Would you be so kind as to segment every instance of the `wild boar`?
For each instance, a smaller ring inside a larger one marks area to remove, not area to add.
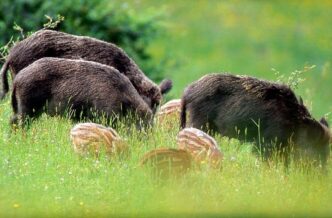
[[[173,130],[177,128],[178,123],[180,119],[181,99],[174,99],[167,102],[160,107],[156,113],[156,118],[157,124],[163,128],[165,130]]]
[[[182,97],[181,108],[181,128],[188,126],[201,129],[206,132],[219,132],[221,135],[239,139],[243,141],[249,141],[254,142],[256,148],[262,155],[263,159],[270,159],[275,150],[285,158],[286,165],[289,158],[290,151],[300,158],[307,157],[314,162],[321,163],[324,167],[329,155],[330,131],[328,127],[327,122],[324,118],[319,122],[314,119],[303,104],[302,100],[298,100],[292,90],[286,85],[274,83],[246,76],[237,76],[226,74],[211,74],[203,77],[186,88]],[[187,124],[186,120],[186,112],[189,111],[189,120]]]
[[[195,161],[199,164],[206,162],[208,163],[208,165],[216,169],[221,169],[223,157],[223,153],[220,150],[215,139],[201,130],[194,128],[185,128],[179,132],[177,136],[177,140],[178,148],[185,150],[190,153]]]
[[[137,115],[137,125],[142,121],[144,125],[150,125],[153,115],[151,110],[138,93],[128,78],[112,67],[90,61],[65,59],[59,58],[42,58],[22,70],[22,73],[18,74],[13,82],[12,105],[14,113],[11,123],[16,124],[22,119],[23,125],[27,117],[33,118],[39,116],[43,111],[51,115],[69,115],[69,117],[77,120],[82,118],[93,119],[101,115],[107,118],[122,118],[128,114]]]
[[[170,177],[177,177],[182,176],[190,170],[193,166],[194,161],[190,153],[183,149],[165,148],[160,148],[154,149],[144,154],[140,162],[140,165],[149,167],[153,170],[151,171],[155,177],[160,178],[166,179]]]
[[[125,141],[119,135],[115,130],[109,127],[106,127],[102,125],[94,123],[78,123],[71,129],[70,134],[70,139],[71,139],[74,151],[81,156],[86,156],[92,154],[98,158],[103,150],[109,158],[114,156],[128,153],[129,147]]]
[[[163,94],[167,93],[172,88],[172,82],[169,80],[163,80],[159,87],[148,78],[145,75],[132,59],[120,48],[116,45],[89,37],[71,35],[66,33],[50,30],[40,30],[15,45],[11,50],[0,72],[2,80],[2,90],[0,97],[2,99],[8,91],[8,82],[6,73],[10,68],[13,79],[21,70],[40,58],[47,57],[55,57],[71,59],[81,59],[96,62],[114,67],[120,72],[129,78],[129,79],[138,92],[146,101],[153,110],[159,105]]]

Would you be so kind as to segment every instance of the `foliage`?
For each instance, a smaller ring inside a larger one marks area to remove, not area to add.
[[[317,66],[314,65],[310,66],[303,66],[305,67],[301,70],[296,70],[290,73],[290,74],[287,78],[285,74],[281,74],[280,72],[273,68],[270,70],[274,71],[277,78],[276,81],[279,83],[283,83],[287,85],[291,88],[294,89],[296,89],[300,86],[298,85],[302,83],[306,80],[303,78],[303,74],[315,68]]]
[[[115,43],[121,47],[135,60],[145,73],[154,79],[160,79],[162,76],[162,66],[154,64],[153,60],[147,49],[152,40],[163,30],[160,24],[162,18],[162,14],[152,9],[137,12],[131,9],[127,3],[115,3],[105,0],[80,0],[66,1],[56,0],[52,1],[34,0],[2,0],[0,3],[0,11],[6,13],[0,13],[0,44],[4,45],[10,40],[12,36],[17,36],[19,30],[21,38],[24,37],[23,31],[28,32],[36,31],[42,28],[55,28],[62,31],[78,35],[86,35]]]
[[[48,22],[43,25],[44,28],[49,29],[56,29],[61,22],[64,21],[64,17],[58,14],[56,20],[53,20],[53,18],[47,15],[44,16],[48,19]]]
[[[11,37],[8,43],[0,47],[0,59],[3,63],[5,60],[5,59],[9,52],[11,46],[13,46],[15,42],[13,41],[13,37]]]

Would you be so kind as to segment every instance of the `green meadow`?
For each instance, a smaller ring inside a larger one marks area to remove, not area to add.
[[[116,157],[109,159],[103,154],[98,160],[93,157],[80,157],[74,153],[68,133],[75,123],[64,118],[43,116],[32,123],[29,129],[12,132],[8,121],[12,115],[9,95],[0,105],[0,217],[101,217],[105,216],[160,217],[208,217],[217,216],[240,217],[332,217],[332,165],[330,157],[329,174],[324,175],[315,170],[305,171],[291,165],[287,173],[281,164],[273,163],[269,165],[263,162],[251,152],[252,145],[248,143],[242,144],[237,140],[219,136],[215,137],[224,155],[222,171],[217,171],[204,166],[199,170],[192,170],[178,178],[171,178],[164,181],[153,177],[147,169],[140,166],[139,161],[147,151],[159,147],[176,147],[176,137],[179,125],[175,122],[171,128],[157,123],[153,129],[142,132],[128,131],[128,127],[123,124],[117,130],[130,146],[130,153],[128,157]],[[142,0],[128,2],[136,11],[154,9],[162,10],[164,15],[162,24],[166,30],[154,40],[148,49],[157,64],[167,56],[168,62],[164,74],[173,81],[174,87],[166,99],[180,98],[184,88],[193,81],[208,73],[215,72],[227,72],[237,74],[244,74],[274,81],[291,82],[297,95],[301,96],[315,118],[325,116],[332,123],[332,94],[331,90],[332,76],[331,68],[332,54],[332,1],[326,1],[221,1],[214,0],[180,1],[163,1]]]

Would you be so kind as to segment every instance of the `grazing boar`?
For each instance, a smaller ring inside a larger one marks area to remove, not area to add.
[[[262,155],[263,159],[269,159],[274,151],[281,154],[287,164],[291,150],[294,156],[300,158],[307,158],[324,166],[329,155],[330,131],[324,118],[319,122],[314,119],[303,104],[302,100],[298,100],[293,92],[288,86],[245,76],[237,76],[226,74],[211,74],[203,77],[186,88],[182,97],[181,114],[181,128],[185,128],[186,125],[204,130],[210,132],[218,132],[222,135],[246,141],[254,142],[256,148]],[[186,112],[189,111],[189,120],[187,124],[186,120]]]
[[[99,157],[100,154],[103,150],[110,157],[117,155],[123,154],[127,153],[129,148],[125,141],[122,139],[114,129],[107,127],[94,123],[78,123],[71,129],[70,134],[70,138],[72,142],[75,153],[76,153],[82,156],[85,156],[89,154],[94,154],[95,157]]]
[[[44,111],[51,115],[64,115],[69,111],[70,118],[77,119],[85,118],[94,119],[98,116],[104,116],[107,118],[121,118],[129,114],[135,114],[137,124],[138,126],[142,120],[144,125],[149,125],[153,117],[152,111],[138,93],[128,78],[112,67],[89,61],[64,59],[60,58],[42,58],[22,70],[22,73],[18,74],[13,83],[12,104],[14,115],[11,123],[16,124],[20,120],[24,121],[26,117],[37,117]]]
[[[222,162],[223,158],[223,154],[220,150],[215,139],[204,132],[198,129],[194,128],[185,128],[179,132],[177,136],[177,140],[178,148],[186,151],[191,154],[194,160],[199,164],[206,162],[212,167],[216,169],[221,169]]]
[[[155,110],[156,106],[158,106],[161,100],[163,94],[167,93],[172,88],[172,82],[169,80],[164,80],[159,87],[148,78],[135,63],[122,49],[113,44],[92,38],[72,35],[66,33],[50,30],[40,30],[33,34],[29,37],[18,43],[11,49],[6,61],[1,70],[2,86],[2,91],[0,95],[2,99],[8,91],[8,82],[6,73],[10,68],[13,79],[21,70],[40,58],[47,57],[55,57],[71,59],[81,59],[96,62],[114,67],[121,73],[127,76],[140,95],[148,101],[151,108]]]
[[[157,148],[146,153],[142,158],[140,162],[140,166],[150,166],[152,169],[153,175],[163,178],[167,178],[173,176],[182,176],[192,168],[193,163],[193,159],[189,152],[185,150],[181,149],[167,148]]]
[[[165,128],[169,130],[174,130],[172,129],[177,128],[178,123],[180,119],[181,100],[179,99],[174,99],[170,101],[169,101],[160,107],[156,114],[156,119],[158,124],[160,124]]]

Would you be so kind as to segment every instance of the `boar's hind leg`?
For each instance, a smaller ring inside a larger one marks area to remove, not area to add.
[[[22,105],[18,104],[17,106],[17,110],[15,111],[14,109],[14,113],[11,118],[10,123],[11,124],[13,128],[18,127],[24,127],[26,123],[27,114],[26,111],[26,107],[25,109],[24,105],[22,109]]]
[[[22,125],[21,108],[20,110],[19,100],[16,95],[16,87],[14,86],[12,94],[12,98],[11,101],[12,107],[14,114],[11,118],[10,121],[11,126],[15,128],[16,125],[16,127],[20,125],[20,122]]]
[[[19,96],[18,97],[15,89],[16,88],[14,88],[12,96],[12,106],[14,114],[11,118],[10,122],[13,127],[17,126],[18,127],[23,127],[27,124],[28,118],[39,116],[40,112],[36,113],[36,112],[31,106],[28,102],[32,100],[31,99],[27,99],[21,100]]]

